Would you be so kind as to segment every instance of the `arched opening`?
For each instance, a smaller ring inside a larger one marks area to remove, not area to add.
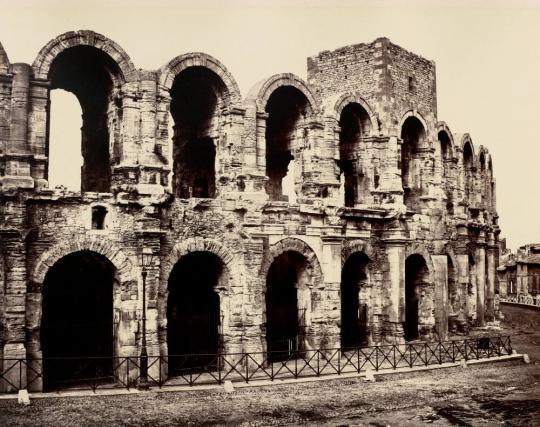
[[[477,276],[475,258],[473,254],[469,252],[468,257],[468,276],[469,280],[468,287],[468,312],[469,322],[472,324],[476,318],[477,302]]]
[[[425,292],[428,282],[428,268],[425,260],[420,254],[413,254],[406,259],[405,266],[405,321],[403,327],[405,340],[408,341],[420,338],[420,325],[425,320],[421,311],[422,307],[423,299],[426,298]]]
[[[44,389],[48,390],[67,386],[87,381],[113,381],[113,356],[114,352],[113,325],[113,286],[115,278],[115,267],[105,256],[86,250],[70,254],[57,261],[47,272],[43,285],[42,297],[41,346],[43,358],[43,373]]]
[[[367,266],[370,260],[364,253],[356,252],[347,259],[343,267],[341,281],[341,346],[344,348],[359,347],[368,344],[368,308],[369,304],[368,297],[366,293],[366,286],[368,283],[368,273]]]
[[[302,255],[293,251],[287,251],[276,257],[268,271],[266,285],[266,333],[268,360],[272,362],[289,358],[303,349],[303,337],[305,322],[305,311],[299,310],[298,297],[298,288],[307,267],[307,259]]]
[[[268,178],[266,185],[266,191],[272,201],[291,201],[296,198],[296,184],[298,173],[295,169],[301,170],[301,166],[295,156],[300,152],[300,144],[305,136],[302,126],[306,116],[309,104],[305,95],[298,89],[292,86],[283,86],[276,89],[270,96],[265,108],[268,115],[266,127],[266,174]]]
[[[109,151],[110,143],[110,136],[115,134],[116,130],[120,125],[121,108],[113,93],[114,86],[120,84],[123,78],[116,62],[107,54],[93,46],[77,46],[66,49],[55,57],[51,65],[49,73],[49,78],[51,82],[51,90],[60,89],[73,93],[78,99],[82,112],[81,143],[83,162],[81,170],[81,191],[110,192],[111,172],[110,165],[118,153],[113,153],[113,160]],[[57,111],[56,106],[51,103],[50,112],[51,117],[55,115],[62,117],[62,111]],[[50,134],[57,135],[58,131],[54,130]],[[111,145],[117,146],[117,141]],[[50,140],[49,145],[55,143]],[[54,122],[59,122],[55,117]],[[63,119],[61,127],[65,123]]]
[[[486,164],[484,152],[481,152],[481,153],[479,157],[480,169],[481,173],[484,173],[486,168]]]
[[[226,88],[221,78],[211,70],[200,66],[193,66],[179,73],[175,78],[170,92],[171,96],[171,112],[174,122],[173,151],[173,191],[176,196],[182,198],[216,198],[216,150],[218,146],[219,134],[219,121],[222,110],[226,93]]]
[[[371,169],[365,163],[371,159],[366,157],[366,148],[363,142],[363,138],[371,132],[371,121],[367,112],[359,103],[349,103],[342,111],[340,118],[340,141],[339,145],[340,157],[339,164],[341,172],[340,177],[341,189],[344,199],[345,206],[352,207],[357,203],[361,203],[370,193],[370,182],[374,182],[375,178],[366,175]]]
[[[424,145],[425,135],[425,130],[420,120],[414,116],[410,116],[404,121],[401,131],[401,138],[403,142],[401,149],[401,172],[404,195],[404,202],[408,209],[417,210],[423,190],[422,175],[422,160],[419,151]]]
[[[448,328],[450,332],[454,333],[457,331],[459,318],[461,311],[461,298],[458,285],[456,278],[456,271],[453,263],[451,257],[447,255],[447,281],[448,303]]]
[[[222,321],[220,307],[220,299],[216,289],[226,285],[227,279],[226,271],[222,260],[214,253],[197,251],[183,256],[175,265],[169,277],[168,285],[167,320],[168,366],[169,376],[182,375],[189,372],[200,372],[216,369],[216,354],[221,350],[220,331]]]
[[[71,93],[60,89],[51,91],[50,96],[51,114],[50,112],[49,138],[53,143],[49,145],[49,161],[48,178],[49,188],[54,188],[58,186],[62,186],[72,191],[81,191],[81,173],[84,161],[81,152],[81,146],[77,141],[81,139],[82,118],[81,115],[81,106],[76,96]]]
[[[440,153],[443,170],[443,176],[446,177],[448,176],[449,167],[448,163],[452,157],[451,148],[451,144],[450,139],[446,131],[443,130],[438,133],[438,139],[440,146]]]
[[[471,144],[467,141],[464,146],[463,151],[463,161],[464,177],[465,183],[464,181],[465,199],[468,201],[472,195],[473,177],[473,152]]]

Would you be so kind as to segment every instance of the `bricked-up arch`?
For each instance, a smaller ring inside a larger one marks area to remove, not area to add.
[[[9,72],[10,66],[9,60],[7,54],[4,49],[1,43],[0,44],[0,74],[6,74]]]
[[[220,167],[219,163],[224,147],[220,146],[223,136],[222,122],[225,114],[240,103],[240,95],[237,85],[232,76],[220,62],[206,54],[192,53],[177,57],[161,69],[160,80],[162,87],[169,91],[171,97],[170,112],[174,122],[173,149],[173,192],[180,198],[200,197],[210,198],[217,197],[216,172]]]
[[[350,207],[354,207],[356,203],[361,203],[366,201],[370,194],[370,186],[374,187],[378,186],[378,178],[373,175],[366,174],[366,171],[372,170],[369,166],[371,159],[368,155],[366,146],[364,141],[365,137],[371,134],[372,130],[372,124],[369,114],[361,104],[353,102],[344,106],[341,110],[339,118],[340,131],[339,142],[339,160],[341,188],[345,206]]]
[[[119,77],[123,80],[118,82],[120,84],[127,81],[135,81],[137,76],[137,71],[130,58],[124,50],[115,42],[103,35],[89,30],[81,30],[79,31],[67,32],[58,36],[50,41],[41,49],[33,63],[32,67],[35,79],[48,80],[51,66],[55,58],[65,50],[78,46],[87,46],[96,48],[109,56],[117,65],[121,73]]]
[[[353,348],[367,345],[369,333],[369,316],[370,304],[369,295],[367,289],[370,280],[369,269],[370,258],[363,252],[353,252],[346,260],[342,268],[341,281],[341,344],[342,348]]]
[[[120,141],[109,141],[117,136],[122,114],[121,104],[116,94],[124,82],[136,78],[136,72],[129,58],[119,46],[104,36],[90,31],[66,33],[51,41],[40,52],[33,65],[35,77],[41,79],[50,81],[51,89],[62,89],[72,93],[77,97],[82,111],[81,144],[83,163],[81,170],[81,191],[109,192],[111,180],[111,156],[110,147],[115,147],[115,155]],[[49,123],[58,121],[50,119],[55,117],[55,104],[52,102],[48,114]],[[46,144],[47,148],[56,141],[50,141]]]
[[[425,149],[430,145],[427,141],[425,121],[418,115],[413,115],[412,113],[407,115],[402,122],[401,131],[402,146],[401,147],[401,173],[404,196],[404,202],[408,209],[413,210],[417,210],[421,206],[420,199],[424,192],[423,173],[423,160]]]
[[[183,71],[189,68],[196,67],[204,68],[212,72],[218,76],[223,83],[225,89],[223,95],[225,100],[224,107],[229,108],[233,106],[240,106],[241,102],[241,95],[237,83],[232,75],[220,61],[207,54],[199,52],[194,52],[177,56],[160,69],[159,80],[159,84],[167,90],[171,90],[177,76]]]

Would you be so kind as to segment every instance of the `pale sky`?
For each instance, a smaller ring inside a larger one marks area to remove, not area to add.
[[[400,46],[437,62],[438,118],[447,122],[454,133],[469,132],[476,148],[481,144],[487,146],[492,156],[497,186],[497,201],[502,233],[511,248],[532,242],[540,242],[540,139],[537,127],[540,123],[540,1],[320,1],[165,1],[52,1],[0,0],[0,39],[11,61],[32,63],[38,52],[49,40],[66,31],[88,29],[104,34],[119,44],[129,55],[137,68],[157,69],[179,54],[200,50],[219,59],[236,78],[243,95],[257,82],[276,73],[292,72],[306,79],[306,58],[324,50],[331,50],[345,45],[371,41],[384,35]],[[54,166],[57,174],[71,166],[78,169],[80,116],[77,111],[71,117],[63,116],[60,123],[70,124],[75,137],[65,138],[64,129],[53,129],[51,140],[64,155],[69,148],[62,145],[71,142],[75,160]]]

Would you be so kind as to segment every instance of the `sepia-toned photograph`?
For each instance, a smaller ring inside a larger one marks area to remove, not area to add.
[[[88,427],[99,426],[323,426],[327,427],[540,426],[540,0],[0,0],[0,426]]]

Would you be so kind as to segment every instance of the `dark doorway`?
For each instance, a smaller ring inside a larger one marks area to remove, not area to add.
[[[174,171],[173,188],[175,195],[181,198],[189,198],[193,197],[210,198],[216,197],[215,161],[218,122],[226,89],[224,84],[220,77],[212,71],[204,67],[196,66],[186,69],[177,75],[170,91],[171,97],[171,114],[174,121],[173,152]]]
[[[365,254],[357,252],[351,255],[346,261],[342,271],[341,290],[341,346],[344,348],[359,347],[367,344],[368,339],[367,310],[367,301],[360,301],[359,293],[362,286],[366,284],[367,278],[366,270],[369,259]]]
[[[43,354],[43,378],[45,390],[65,387],[87,381],[113,381],[113,286],[115,269],[111,262],[101,255],[90,251],[79,251],[63,257],[50,268],[43,283],[43,309],[41,327],[41,346]]]
[[[221,325],[219,296],[215,291],[223,275],[223,264],[219,257],[209,252],[193,252],[181,258],[174,267],[169,278],[168,288],[169,292],[167,309],[168,331],[169,376],[175,376],[193,372],[202,372],[215,369],[217,360],[216,356],[220,349],[220,325]]]
[[[272,201],[290,201],[289,196],[295,190],[283,188],[285,178],[290,173],[289,166],[294,159],[294,150],[296,143],[298,127],[301,123],[302,119],[306,117],[308,105],[308,101],[304,94],[296,88],[291,86],[284,86],[276,89],[269,98],[265,109],[268,114],[266,129],[266,174],[268,178],[266,185],[266,191]]]
[[[410,256],[406,259],[405,268],[405,321],[403,326],[404,332],[404,337],[406,341],[414,340],[419,338],[419,314],[420,296],[421,290],[425,280],[427,272],[427,267],[424,259],[421,255],[415,254]]]
[[[371,130],[371,122],[368,114],[364,108],[359,104],[355,103],[349,103],[343,110],[340,117],[340,141],[339,145],[340,157],[339,164],[341,172],[343,175],[343,189],[345,206],[352,207],[357,203],[365,202],[366,197],[368,197],[370,192],[369,187],[369,178],[365,176],[365,172],[363,163],[365,154],[364,138],[368,135]]]
[[[302,326],[299,321],[304,318],[304,313],[299,313],[298,307],[297,288],[300,277],[306,266],[306,259],[297,252],[287,251],[276,258],[269,269],[267,276],[266,303],[266,333],[268,356],[270,362],[287,359],[302,350]]]
[[[424,146],[425,130],[422,124],[418,118],[412,116],[407,118],[403,124],[401,131],[401,137],[403,141],[401,149],[401,167],[402,183],[404,194],[404,203],[409,210],[418,210],[421,202],[421,198],[423,190],[422,176],[423,172],[422,167],[422,159],[419,151]]]

